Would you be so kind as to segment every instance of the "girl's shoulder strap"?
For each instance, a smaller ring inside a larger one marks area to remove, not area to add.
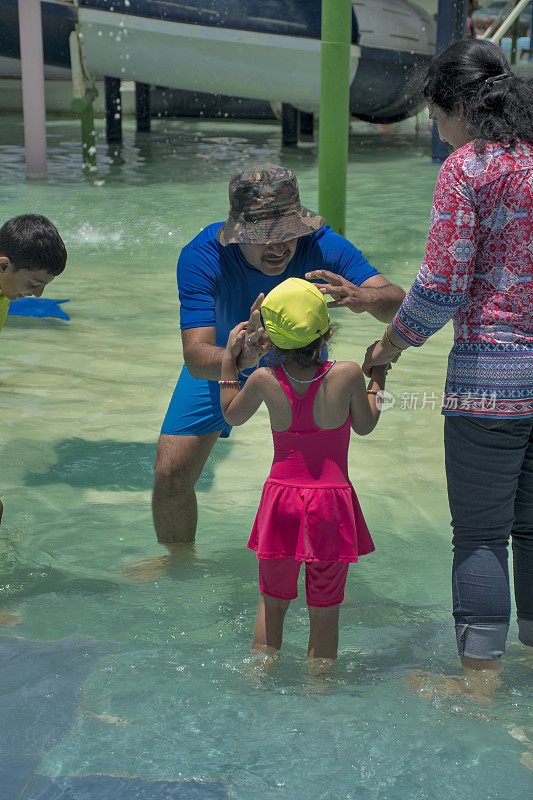
[[[312,410],[315,397],[322,383],[322,381],[325,376],[332,368],[335,362],[328,362],[321,366],[318,370],[314,380],[310,385],[308,391],[300,398],[310,405]]]
[[[298,429],[305,430],[315,430],[316,426],[314,420],[314,404],[317,393],[323,381],[324,376],[329,372],[334,362],[328,362],[320,367],[317,372],[314,380],[309,386],[304,395],[298,398],[299,403],[298,410]]]
[[[298,398],[290,382],[281,366],[277,366],[273,368],[273,370],[275,375],[288,398],[292,405],[293,398]]]
[[[291,404],[310,405],[311,409],[317,392],[322,382],[323,377],[330,371],[335,362],[326,362],[323,366],[319,367],[313,381],[309,385],[304,395],[300,395],[295,391],[282,366],[274,367],[274,372],[281,386],[288,398]]]

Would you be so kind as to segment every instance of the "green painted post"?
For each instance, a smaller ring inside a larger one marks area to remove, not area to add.
[[[82,65],[81,44],[77,31],[72,31],[69,38],[69,44],[74,97],[70,104],[73,112],[79,114],[81,121],[83,166],[91,171],[96,171],[96,154],[94,121],[93,102],[97,95],[97,91],[92,80],[87,78]],[[91,80],[92,85],[87,86],[87,80]]]
[[[96,143],[94,125],[94,120],[93,101],[97,95],[96,90],[89,88],[83,98],[76,98],[71,101],[71,110],[79,114],[81,119],[82,141],[82,154],[84,167],[93,172],[96,167]]]
[[[82,140],[83,150],[83,158],[84,166],[91,170],[96,169],[96,141],[94,125],[94,114],[92,101],[87,104],[81,115]]]
[[[349,128],[350,54],[352,23],[352,0],[322,0],[321,88],[320,97],[319,140],[319,212],[336,232],[344,235],[346,214],[346,178]]]

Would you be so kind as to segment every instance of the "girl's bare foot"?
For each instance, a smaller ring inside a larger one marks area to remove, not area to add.
[[[260,645],[256,644],[251,647],[250,651],[252,658],[246,659],[245,674],[254,684],[261,686],[264,680],[270,673],[276,662],[280,659],[281,651],[267,645]]]
[[[308,658],[308,677],[314,677],[329,673],[332,669],[335,663],[335,659],[329,658]]]

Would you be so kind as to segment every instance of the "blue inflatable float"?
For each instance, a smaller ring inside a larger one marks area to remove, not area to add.
[[[27,297],[11,302],[9,308],[8,315],[24,316],[31,317],[54,317],[66,320],[70,319],[69,315],[60,307],[61,303],[69,302],[69,299],[56,299]]]

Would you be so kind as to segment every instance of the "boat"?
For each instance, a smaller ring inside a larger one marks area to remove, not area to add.
[[[247,98],[291,105],[304,112],[318,113],[320,97],[321,0],[54,0],[45,0],[42,4],[46,63],[68,66],[68,35],[74,28],[78,30],[85,70],[89,73],[193,92]],[[435,51],[436,23],[429,14],[407,0],[352,0],[350,68],[350,111],[353,116],[376,123],[394,122],[415,114],[421,106],[421,98],[409,86],[409,75],[413,69],[428,61]],[[0,55],[13,56],[19,47],[15,0],[0,0]]]

